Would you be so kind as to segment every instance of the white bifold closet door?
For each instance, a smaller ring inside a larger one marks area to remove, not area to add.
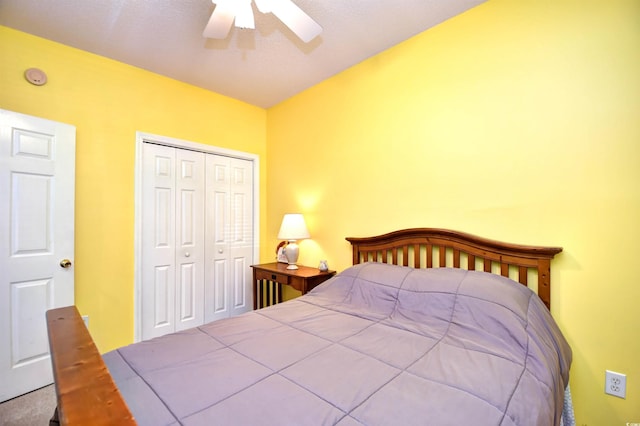
[[[250,310],[251,305],[251,270],[253,247],[253,186],[252,165],[250,161],[149,143],[143,143],[142,199],[142,281],[141,302],[142,340],[181,330]]]
[[[252,271],[250,267],[253,262],[253,169],[251,161],[217,155],[207,154],[206,159],[206,237],[205,249],[207,257],[205,279],[205,323],[243,313],[252,309]]]

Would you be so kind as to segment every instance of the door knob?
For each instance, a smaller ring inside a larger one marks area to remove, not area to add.
[[[69,268],[72,264],[72,262],[68,259],[64,259],[60,261],[60,266],[63,268]]]

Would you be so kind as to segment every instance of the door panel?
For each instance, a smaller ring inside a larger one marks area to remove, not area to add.
[[[238,159],[231,159],[230,164],[232,181],[230,186],[231,196],[233,203],[229,213],[230,217],[230,227],[229,250],[230,257],[233,261],[233,274],[230,305],[230,315],[236,315],[252,310],[252,272],[250,266],[252,264],[254,243],[253,238],[253,167],[250,161]]]
[[[11,241],[12,245],[11,250],[12,255],[17,256],[31,254],[51,254],[52,215],[53,211],[52,204],[52,177],[23,173],[11,173],[11,224],[13,231]]]
[[[178,197],[177,222],[179,228],[177,249],[175,253],[175,261],[179,272],[179,284],[178,295],[176,331],[185,329],[202,324],[204,319],[204,307],[202,303],[204,295],[204,208],[205,162],[203,153],[173,148],[175,152],[178,170],[176,181]]]
[[[207,281],[209,285],[206,290],[207,296],[213,291],[213,297],[211,302],[212,306],[207,311],[210,315],[204,320],[208,322],[218,318],[224,318],[228,316],[226,289],[226,283],[228,274],[227,269],[227,263],[225,259],[219,259],[213,261],[213,279],[208,279]]]
[[[74,267],[62,268],[59,261],[74,258],[75,127],[68,125],[0,109],[0,402],[52,383],[45,315],[47,309],[72,305],[74,301]]]
[[[143,217],[142,262],[142,326],[142,334],[144,339],[160,336],[175,329],[175,313],[173,307],[175,303],[175,209],[175,162],[173,149],[151,144],[143,144],[143,158],[145,163],[142,179],[142,213]]]
[[[231,309],[237,310],[245,308],[247,304],[247,294],[248,296],[246,276],[245,272],[247,268],[251,268],[249,264],[247,264],[246,257],[241,257],[233,259],[233,265],[234,269],[232,287],[231,289],[233,298],[231,304]]]
[[[226,318],[230,315],[228,286],[232,279],[228,252],[229,226],[230,196],[230,157],[215,155],[207,155],[206,162],[206,199],[207,205],[206,230],[208,237],[206,248],[207,267],[206,279],[207,285],[205,289],[205,322]]]
[[[173,294],[173,268],[166,265],[161,265],[154,268],[155,273],[153,282],[149,283],[154,286],[153,299],[148,302],[153,303],[153,327],[155,331],[162,328],[170,328],[173,321],[173,307],[172,303],[174,299],[170,296]]]
[[[173,247],[173,221],[174,217],[173,204],[173,191],[172,187],[166,188],[157,185],[154,189],[155,203],[154,222],[155,248],[166,248],[168,249]]]
[[[196,305],[196,299],[195,295],[198,290],[195,277],[195,264],[182,264],[180,270],[180,295],[179,318],[181,322],[184,322],[196,319],[197,306]]]
[[[222,156],[210,155],[207,158],[207,229],[211,234],[213,243],[207,245],[207,259],[214,258],[214,263],[208,266],[205,291],[205,321],[212,321],[252,310],[251,290],[252,280],[251,265],[253,261],[253,165],[251,161]]]
[[[48,339],[46,329],[41,326],[40,315],[51,307],[51,279],[43,279],[11,284],[11,313],[12,335],[16,337],[12,342],[12,358],[14,362],[14,368],[20,368],[31,362],[44,358],[48,358]]]
[[[144,340],[202,324],[204,313],[202,304],[204,288],[204,154],[155,144],[143,143],[142,205],[142,322],[142,339]]]

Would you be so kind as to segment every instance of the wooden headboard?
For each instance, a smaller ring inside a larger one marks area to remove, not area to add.
[[[432,228],[414,228],[396,231],[377,236],[360,238],[352,237],[345,238],[352,244],[353,264],[368,262],[377,262],[408,266],[418,268],[449,267],[483,271],[509,277],[526,286],[531,286],[530,281],[537,279],[537,293],[549,310],[551,305],[551,290],[550,261],[554,256],[562,251],[562,247],[545,247],[514,244],[495,241],[456,231]]]

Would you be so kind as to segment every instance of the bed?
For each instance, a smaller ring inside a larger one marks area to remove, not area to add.
[[[450,230],[423,228],[402,230],[374,237],[346,239],[352,244],[353,265],[300,298],[235,317],[120,348],[100,357],[74,306],[47,312],[58,407],[55,419],[62,424],[221,425],[409,425],[413,424],[560,425],[567,394],[571,350],[551,315],[551,259],[563,249],[555,247],[528,246],[504,243]]]

